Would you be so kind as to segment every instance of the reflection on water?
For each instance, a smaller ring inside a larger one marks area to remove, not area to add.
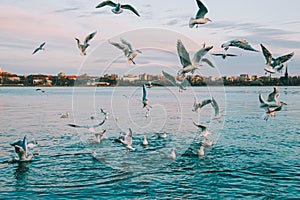
[[[14,177],[16,180],[16,186],[19,191],[21,189],[20,186],[26,186],[27,184],[27,176],[29,169],[28,164],[30,163],[26,162],[18,162],[16,166],[15,172],[14,173]]]

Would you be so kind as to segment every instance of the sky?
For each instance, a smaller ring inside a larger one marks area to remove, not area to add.
[[[205,44],[214,48],[209,53],[222,53],[221,44],[233,39],[245,39],[256,49],[260,50],[261,43],[268,48],[275,58],[295,51],[295,55],[288,65],[290,75],[300,75],[300,29],[299,0],[280,1],[276,0],[254,0],[250,1],[230,0],[225,1],[215,0],[202,0],[208,9],[207,16],[213,21],[194,29],[189,28],[188,22],[191,17],[195,17],[198,8],[195,0],[119,0],[120,3],[130,4],[137,9],[142,17],[138,17],[128,10],[118,15],[111,13],[111,7],[95,8],[101,1],[69,0],[1,0],[0,5],[0,66],[3,71],[8,71],[19,75],[40,73],[53,75],[63,72],[70,75],[76,75],[86,73],[93,75],[102,75],[106,73],[117,73],[121,75],[130,73],[137,74],[141,73],[158,74],[165,70],[171,73],[176,73],[181,67],[176,48],[177,39],[181,39],[191,56]],[[207,55],[217,67],[213,69],[204,64],[197,73],[209,76],[236,76],[245,73],[251,75],[264,75],[265,59],[261,52],[251,52],[231,47],[228,51],[239,56],[224,60],[218,57]],[[139,49],[143,52],[136,59],[136,66],[127,63],[122,51],[110,45],[108,41],[119,42],[121,37],[131,42],[134,49]],[[75,37],[82,41],[92,31],[97,31],[96,35],[90,42],[86,56],[81,56],[76,44]],[[32,55],[33,50],[42,43],[46,41],[45,50]],[[274,77],[282,75],[278,74]]]

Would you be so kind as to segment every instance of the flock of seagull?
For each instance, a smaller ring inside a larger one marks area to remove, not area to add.
[[[195,53],[192,60],[182,41],[178,38],[177,43],[177,52],[182,67],[177,73],[176,77],[162,70],[162,75],[175,86],[179,87],[179,92],[183,92],[189,84],[185,74],[196,72],[203,63],[205,63],[214,69],[215,65],[205,56],[213,47],[204,45]],[[270,93],[266,101],[260,93],[259,95],[260,107],[265,110],[263,119],[267,121],[269,117],[274,117],[276,112],[280,111],[286,103],[278,100],[279,92],[278,88],[274,86],[274,91]],[[266,73],[273,74],[277,72],[281,72],[286,63],[294,56],[294,52],[275,58],[265,46],[261,44],[262,53],[266,60],[266,66],[264,69]],[[224,58],[238,56],[227,52],[230,47],[236,47],[247,51],[260,52],[252,47],[246,39],[235,39],[220,45],[224,49],[224,53],[213,53],[212,55]],[[15,151],[18,156],[15,160],[20,162],[33,160],[33,156],[28,154],[28,149],[33,147],[38,144],[35,141],[28,144],[26,136],[21,140],[16,141],[10,144],[15,148]],[[107,41],[113,46],[123,51],[128,63],[137,64],[134,60],[142,51],[138,49],[133,49],[131,43],[120,37],[120,42]],[[195,0],[198,6],[198,10],[195,17],[190,19],[188,24],[190,28],[194,27],[198,28],[201,24],[205,24],[212,21],[205,16],[208,12],[207,7],[199,0]],[[215,112],[213,119],[220,119],[223,115],[223,110],[220,109],[216,100],[212,97],[198,102],[195,97],[192,111],[196,112],[205,106],[211,105]],[[139,12],[131,5],[116,3],[112,1],[103,1],[95,7],[100,8],[109,6],[112,7],[111,11],[115,14],[120,14],[125,10],[130,11],[140,18]],[[205,155],[205,149],[212,146],[214,142],[208,138],[212,135],[206,126],[192,122],[200,131],[200,136],[205,139],[201,142],[200,148],[196,150],[199,156]],[[94,129],[100,127],[106,122],[109,113],[102,109],[99,111],[104,115],[104,119],[100,123],[91,126],[72,124],[67,125],[74,128],[85,128],[95,135],[97,143],[101,143],[101,139],[107,130],[104,129],[97,133]],[[112,141],[125,145],[128,152],[137,150],[132,144],[132,138],[133,132],[130,128],[124,137],[123,133]],[[90,46],[89,42],[94,38],[97,32],[95,31],[86,36],[83,43],[77,38],[75,38],[78,48],[83,56],[87,55],[86,50]],[[149,102],[147,92],[147,88],[151,88],[151,84],[143,84],[142,89],[142,108],[146,110],[146,117],[148,116],[152,107]],[[37,52],[45,49],[45,42],[44,42],[34,50],[32,54],[36,54]],[[173,147],[168,158],[176,159],[175,149]],[[146,146],[149,145],[146,135],[144,135],[142,145]],[[167,132],[158,133],[160,138],[167,139]],[[61,114],[61,118],[69,118],[69,112]],[[95,159],[97,154],[93,151],[92,155]]]

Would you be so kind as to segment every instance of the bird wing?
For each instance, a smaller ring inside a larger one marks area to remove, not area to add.
[[[261,104],[268,104],[263,97],[262,94],[259,94],[259,100]]]
[[[99,8],[107,5],[113,7],[117,6],[116,5],[114,2],[110,1],[104,1],[100,3],[95,7],[98,8]]]
[[[138,12],[135,8],[128,4],[123,4],[125,5],[121,5],[121,8],[130,10],[138,16],[140,16]]]
[[[122,39],[120,39],[123,44],[126,45],[131,52],[133,51],[131,44],[127,41],[121,38]]]
[[[219,107],[215,99],[213,97],[212,99],[212,105],[215,111],[215,116],[218,116],[220,112],[219,109]]]
[[[9,144],[12,146],[17,146],[15,145],[22,146],[23,142],[22,140],[19,140],[15,141]]]
[[[38,47],[42,49],[44,47],[45,43],[44,41],[43,43]]]
[[[86,44],[96,35],[97,31],[96,31],[92,33],[91,33],[87,36],[86,37],[84,41],[85,45]]]
[[[217,53],[213,53],[210,55],[219,56],[223,56],[225,54]],[[228,55],[228,54],[227,53],[227,55]]]
[[[123,44],[109,41],[110,44],[124,51],[126,48],[127,47]]]
[[[226,56],[233,56],[231,57],[236,56],[238,55],[235,54],[226,54]]]
[[[201,49],[197,52],[195,54],[192,61],[193,61],[194,64],[196,64],[200,62],[203,56],[205,56],[209,50],[210,50],[214,47],[213,46],[209,46]]]
[[[209,11],[208,10],[204,4],[199,0],[196,0],[196,1],[198,5],[199,9],[196,15],[196,19],[203,18],[204,18],[205,14]]]
[[[103,120],[103,121],[98,124],[91,126],[94,128],[101,126],[105,123],[106,119]]]
[[[201,104],[200,108],[201,108],[208,104],[212,103],[212,100],[210,99],[206,99],[202,101]]]
[[[207,58],[203,58],[201,61],[206,63],[213,68],[215,68],[214,64]]]
[[[177,49],[178,53],[181,63],[183,66],[184,69],[187,66],[191,65],[191,61],[188,53],[183,44],[181,40],[178,40],[177,43]]]
[[[271,63],[272,59],[272,55],[269,50],[265,47],[262,45],[264,44],[260,44],[260,45],[262,49],[263,54],[266,60],[266,65],[268,65],[268,67]]]
[[[145,83],[143,86],[143,92],[142,101],[145,101],[147,98],[147,93]]]
[[[201,131],[203,131],[207,130],[207,127],[199,124],[196,124],[194,121],[193,123],[194,125],[201,129]]]
[[[103,121],[98,124],[90,126],[86,125],[82,125],[72,124],[68,124],[68,126],[76,128],[85,128],[89,129],[98,127],[104,124],[106,120],[104,119]]]
[[[79,49],[81,49],[80,40],[77,38],[74,39],[77,41],[77,45]]]
[[[294,56],[294,52],[291,53],[283,56],[281,56],[275,59],[275,66],[279,65],[286,62],[292,58]]]
[[[279,111],[282,109],[282,106],[278,106],[280,107],[277,107],[270,111],[270,112],[274,112]]]
[[[277,87],[274,87],[274,88],[273,92],[268,95],[268,97],[267,101],[270,102],[277,102],[277,99],[279,95],[279,91]]]
[[[176,85],[176,81],[175,77],[166,72],[162,71],[163,75],[174,85]]]
[[[32,55],[36,53],[36,52],[40,50],[40,48],[37,48],[33,51]]]

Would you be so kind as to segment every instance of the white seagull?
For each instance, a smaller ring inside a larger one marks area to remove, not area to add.
[[[201,102],[197,103],[197,101],[195,97],[194,98],[194,102],[192,111],[195,112],[199,111],[197,110],[200,109],[206,105],[210,104],[211,102],[212,104],[212,99],[206,99]]]
[[[124,142],[122,139],[121,141],[126,147],[126,148],[134,151],[135,149],[132,145],[132,131],[129,127],[129,133],[128,131],[125,137],[125,138]]]
[[[101,143],[101,140],[103,136],[106,131],[106,129],[105,129],[103,130],[102,130],[96,133],[95,134],[96,139],[97,143]]]
[[[200,147],[201,148],[197,150],[198,157],[199,156],[204,156],[205,154],[205,150],[204,152],[205,148],[205,147],[201,145]]]
[[[61,114],[61,117],[59,118],[69,118],[70,113],[68,112],[64,113],[66,114]]]
[[[145,146],[147,146],[149,143],[145,134],[143,138],[143,143],[141,143]]]
[[[134,62],[134,58],[140,53],[142,53],[142,51],[138,50],[133,50],[131,44],[127,41],[121,38],[121,40],[120,38],[121,43],[118,43],[109,41],[109,43],[116,47],[120,49],[125,53],[123,54],[127,57],[127,61],[130,62],[130,60],[133,64],[137,64]]]
[[[44,46],[45,44],[45,42],[41,43],[43,44],[39,44],[41,45],[35,49],[32,54],[32,55],[39,51],[40,50],[45,50]]]
[[[123,12],[123,9],[126,9],[131,11],[137,15],[138,16],[140,16],[137,10],[132,6],[128,4],[124,4],[116,3],[113,2],[108,0],[109,1],[104,1],[100,3],[96,6],[96,8],[100,8],[106,6],[110,6],[114,8],[111,11],[116,14],[119,14]]]
[[[169,158],[173,159],[174,161],[176,159],[176,155],[174,147],[173,149],[172,147],[171,152],[169,156]]]
[[[258,52],[258,50],[254,49],[248,42],[247,40],[243,39],[234,39],[236,40],[232,40],[228,42],[222,44],[221,47],[225,49],[226,50],[228,50],[230,46],[235,47],[236,47],[246,50]]]
[[[105,123],[106,119],[103,120],[103,121],[98,124],[90,126],[88,125],[81,125],[73,124],[69,124],[67,125],[75,128],[85,128],[90,130],[94,130],[93,129],[103,125]]]
[[[196,124],[194,121],[193,124],[198,127],[201,131],[201,135],[199,135],[205,138],[206,138],[210,135],[213,134],[207,130],[207,127],[199,124]]]
[[[215,113],[215,118],[213,119],[220,119],[223,115],[223,110],[220,111],[217,101],[212,97],[212,103],[211,103],[214,109]]]
[[[181,91],[186,90],[186,88],[189,84],[189,82],[185,77],[183,81],[178,81],[175,77],[171,75],[166,72],[162,71],[163,74],[165,78],[167,78],[174,86],[178,86],[179,88],[179,92],[183,92]]]
[[[263,97],[262,94],[259,94],[259,100],[261,104],[260,106],[261,108],[272,107],[277,107],[285,105],[288,105],[285,102],[281,101],[278,100],[279,95],[279,91],[277,87],[274,87],[274,88],[273,92],[268,95],[268,99],[266,101]]]
[[[195,18],[191,18],[189,22],[189,27],[192,28],[196,25],[196,28],[198,28],[198,24],[205,24],[210,21],[211,21],[210,19],[205,17],[205,16],[208,12],[208,10],[204,4],[199,0],[196,0],[197,4],[199,8],[198,12],[197,13]]]
[[[262,49],[263,54],[266,60],[266,66],[268,66],[264,68],[265,71],[271,74],[274,74],[277,70],[277,72],[281,71],[284,66],[284,62],[285,63],[289,60],[294,56],[294,52],[292,52],[288,54],[281,56],[277,58],[274,58],[268,49],[262,44],[260,44],[260,45]]]
[[[206,54],[207,52],[213,48],[213,46],[206,47],[202,48],[197,52],[195,53],[192,62],[189,55],[181,40],[178,40],[177,43],[177,49],[178,55],[180,59],[183,69],[179,70],[178,73],[179,76],[184,75],[189,72],[194,73],[195,69],[199,69],[200,63],[201,61],[205,62],[211,66],[211,67],[215,67],[214,66],[207,58],[203,58]]]
[[[78,38],[75,38],[75,39],[77,42],[78,49],[80,50],[82,55],[86,55],[86,49],[91,45],[88,42],[92,39],[93,39],[97,32],[96,30],[95,32],[91,33],[87,36],[85,37],[83,45]]]

